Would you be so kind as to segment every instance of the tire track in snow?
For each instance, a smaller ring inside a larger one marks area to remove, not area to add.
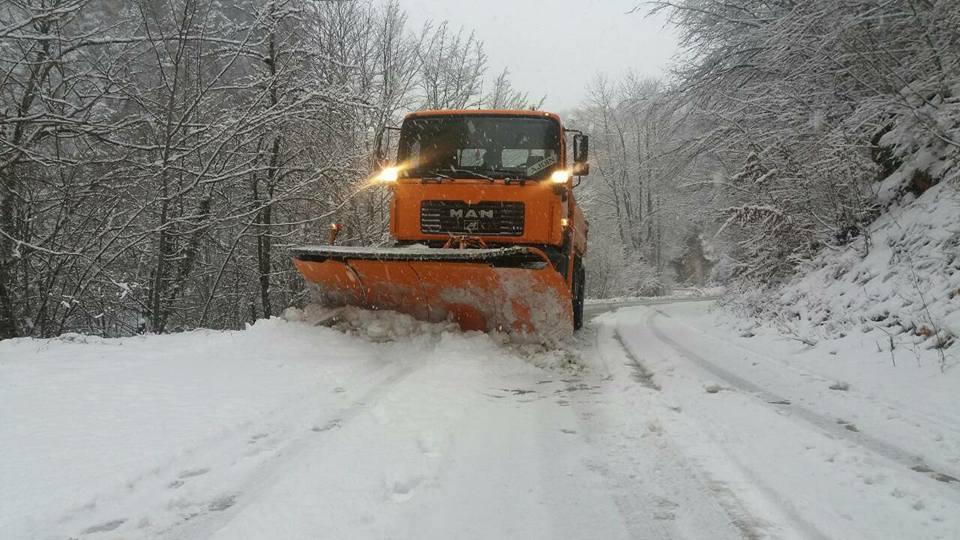
[[[957,418],[953,418],[943,415],[940,409],[933,409],[929,408],[917,409],[910,405],[891,398],[887,396],[880,400],[889,410],[894,411],[899,418],[917,423],[926,424],[960,437],[960,425]],[[737,349],[751,356],[760,358],[806,378],[817,379],[829,384],[836,381],[833,378],[816,372],[798,368],[797,366],[784,362],[776,357],[755,350],[742,344],[726,340],[719,336],[706,331],[684,320],[675,318],[660,310],[656,309],[661,315],[677,324],[685,327],[708,339],[722,342],[729,347]]]
[[[257,492],[248,488],[249,484],[268,477],[312,444],[358,415],[373,401],[415,371],[420,366],[406,363],[386,363],[374,367],[357,380],[347,384],[358,386],[362,394],[347,405],[316,415],[318,403],[315,397],[319,387],[282,406],[268,411],[264,416],[243,423],[183,451],[180,456],[133,479],[125,492],[100,494],[87,506],[99,508],[99,522],[86,512],[72,511],[58,521],[62,530],[73,529],[83,535],[140,523],[133,536],[155,537],[159,535],[181,538],[188,536],[212,515],[224,521]],[[185,484],[198,484],[197,489],[185,498],[179,494]],[[102,519],[107,511],[114,516],[110,520]],[[165,501],[165,505],[158,505],[157,499]],[[219,483],[209,478],[219,476]],[[282,437],[271,446],[270,441]]]
[[[220,490],[229,489],[229,495],[222,496],[210,503],[205,511],[192,515],[188,519],[159,532],[161,536],[175,539],[194,538],[208,538],[226,525],[254,501],[257,493],[262,492],[288,474],[296,474],[290,470],[300,457],[308,451],[329,441],[324,435],[341,427],[368,410],[371,405],[419,369],[420,365],[403,365],[395,369],[348,406],[331,414],[327,414],[313,423],[314,427],[289,440],[283,445],[275,450],[273,455],[237,483],[227,488],[221,485]],[[229,503],[216,508],[217,501],[229,499]]]
[[[647,325],[656,338],[671,348],[681,356],[712,375],[745,392],[754,395],[768,404],[776,404],[789,410],[793,416],[801,419],[829,435],[837,439],[850,441],[863,448],[891,460],[928,480],[934,481],[939,487],[950,486],[954,500],[960,500],[960,483],[949,480],[955,477],[931,469],[926,465],[923,457],[860,431],[853,431],[848,423],[838,423],[836,419],[830,418],[798,405],[783,397],[767,390],[711,362],[672,339],[654,323],[657,316],[670,317],[658,310],[653,310],[646,318]]]
[[[711,479],[710,474],[688,458],[672,439],[659,437],[663,429],[653,430],[662,419],[656,415],[647,420],[646,430],[654,433],[654,441],[647,440],[645,435],[629,435],[637,430],[623,429],[612,437],[610,432],[599,428],[595,419],[602,415],[604,409],[588,401],[574,401],[575,408],[580,409],[579,421],[583,432],[604,441],[603,448],[613,448],[623,444],[625,434],[634,451],[627,454],[609,453],[603,465],[605,480],[614,487],[614,497],[624,522],[636,538],[658,538],[663,539],[688,538],[692,526],[697,530],[710,530],[712,538],[738,537],[744,540],[754,540],[768,536],[768,529],[772,524],[756,517],[732,489],[722,482]],[[618,344],[610,352],[619,357],[615,361],[633,369],[630,377],[649,390],[648,396],[659,403],[661,411],[672,408],[661,400],[660,387],[646,377],[653,374],[626,345],[616,327],[596,327],[593,344],[603,372],[597,383],[607,388],[606,395],[616,395],[617,378],[601,343],[605,341]],[[809,538],[827,538],[812,528],[805,531]],[[638,453],[646,457],[638,461],[631,457]],[[636,470],[643,470],[641,477],[636,476]]]
[[[764,482],[757,474],[734,459],[733,461],[747,481],[765,498],[773,504],[781,515],[781,520],[768,521],[769,515],[762,518],[750,510],[742,495],[737,493],[726,481],[712,480],[712,474],[700,466],[695,467],[707,478],[702,482],[730,518],[730,524],[734,526],[744,540],[752,540],[769,536],[770,532],[766,530],[769,526],[781,523],[783,519],[788,520],[794,528],[795,534],[800,534],[802,538],[825,540],[831,537],[799,513],[793,504]],[[637,360],[637,356],[620,334],[618,329],[614,327],[612,337],[619,343],[631,361]],[[654,315],[651,311],[645,319],[646,326],[653,330],[652,319]],[[666,403],[661,403],[661,408],[673,408]],[[677,452],[678,456],[683,452],[681,447]]]
[[[883,406],[899,420],[918,428],[925,426],[952,435],[955,440],[960,441],[960,419],[944,415],[942,409],[920,406],[915,403],[906,403],[890,396],[877,397],[873,396],[865,396],[872,407],[876,404]],[[763,353],[743,344],[727,340],[720,336],[707,331],[680,318],[675,318],[659,309],[655,309],[664,317],[670,319],[672,323],[682,326],[709,340],[722,343],[727,347],[739,350],[751,357],[758,358],[783,370],[794,373],[803,378],[820,381],[826,384],[832,384],[836,382],[835,378],[785,362],[776,356]],[[913,468],[916,472],[929,473],[931,477],[944,482],[960,484],[960,470],[953,469],[951,465],[942,462],[934,467],[946,470],[952,469],[952,474],[931,471],[928,463],[920,464]],[[846,422],[838,422],[849,430],[857,430],[856,426]]]
[[[641,384],[653,390],[660,391],[661,387],[654,381],[653,374],[633,353],[627,346],[618,330],[614,328],[613,337],[619,344],[628,358],[635,367],[635,380]]]
[[[775,356],[768,355],[708,332],[681,319],[674,318],[659,309],[654,309],[658,314],[710,340],[721,342],[726,346],[740,350],[750,356],[760,359],[794,373],[803,378],[815,379],[827,384],[835,382],[832,378],[790,364],[779,359]],[[922,423],[937,427],[939,430],[949,432],[960,438],[960,427],[954,419],[943,416],[938,410],[920,410],[888,397],[877,400],[895,413],[898,419],[911,422],[918,426]],[[911,453],[921,460],[910,467],[914,472],[923,473],[938,481],[950,484],[954,487],[960,488],[960,471],[954,470],[949,474],[933,470],[920,453]],[[860,429],[852,423],[838,418],[835,424],[849,432],[859,433]],[[790,400],[771,400],[770,403],[780,405],[794,405]],[[940,469],[950,469],[949,465],[940,464]],[[821,413],[813,412],[821,417],[829,418]],[[795,405],[794,406],[810,411],[801,405]],[[890,444],[880,439],[881,444]]]

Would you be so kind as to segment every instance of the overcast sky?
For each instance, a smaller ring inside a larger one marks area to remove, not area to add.
[[[398,0],[408,15],[411,28],[418,28],[426,21],[449,20],[454,30],[459,26],[476,32],[488,56],[488,81],[506,66],[515,87],[537,97],[547,94],[544,109],[563,112],[581,103],[587,83],[599,72],[615,78],[631,69],[638,74],[653,76],[662,75],[677,47],[675,35],[662,18],[645,17],[642,13],[626,14],[642,0]]]

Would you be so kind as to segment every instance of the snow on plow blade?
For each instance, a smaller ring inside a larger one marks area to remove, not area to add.
[[[515,247],[490,249],[404,248],[363,248],[328,246],[306,246],[291,249],[295,265],[307,281],[315,284],[322,304],[329,306],[356,306],[374,310],[383,309],[406,313],[418,319],[434,322],[453,320],[464,330],[500,331],[542,339],[555,339],[570,335],[573,329],[571,296],[562,276],[554,270],[546,255],[539,248]]]

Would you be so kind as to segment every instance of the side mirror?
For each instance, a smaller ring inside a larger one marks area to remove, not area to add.
[[[578,176],[589,175],[589,136],[577,133],[573,136],[573,175]]]
[[[377,133],[375,140],[375,167],[380,168],[390,164],[393,160],[388,155],[392,148],[390,135],[390,131],[400,131],[400,127],[386,126]]]
[[[380,130],[377,134],[375,138],[375,143],[374,166],[377,167],[381,167],[384,163],[385,156],[384,147],[384,138],[385,130]]]

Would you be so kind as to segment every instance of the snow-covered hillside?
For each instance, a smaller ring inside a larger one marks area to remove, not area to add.
[[[49,340],[21,339],[0,342],[0,537],[19,538],[956,538],[960,531],[960,417],[956,403],[957,373],[926,369],[897,370],[870,348],[869,338],[850,336],[829,350],[766,334],[738,338],[727,315],[702,301],[624,308],[595,305],[593,323],[575,340],[556,350],[514,345],[495,336],[458,331],[387,313],[351,312],[334,329],[315,325],[316,313],[295,311],[236,332],[204,331],[114,339],[69,335]]]
[[[947,369],[960,363],[956,345],[960,330],[960,195],[952,185],[942,184],[930,189],[918,199],[891,207],[872,224],[867,234],[839,250],[826,250],[807,268],[802,269],[798,276],[775,294],[772,302],[767,291],[753,296],[747,291],[733,301],[770,320],[784,333],[812,343],[853,333],[868,335],[876,343],[875,348],[890,352],[891,362],[932,359]]]

